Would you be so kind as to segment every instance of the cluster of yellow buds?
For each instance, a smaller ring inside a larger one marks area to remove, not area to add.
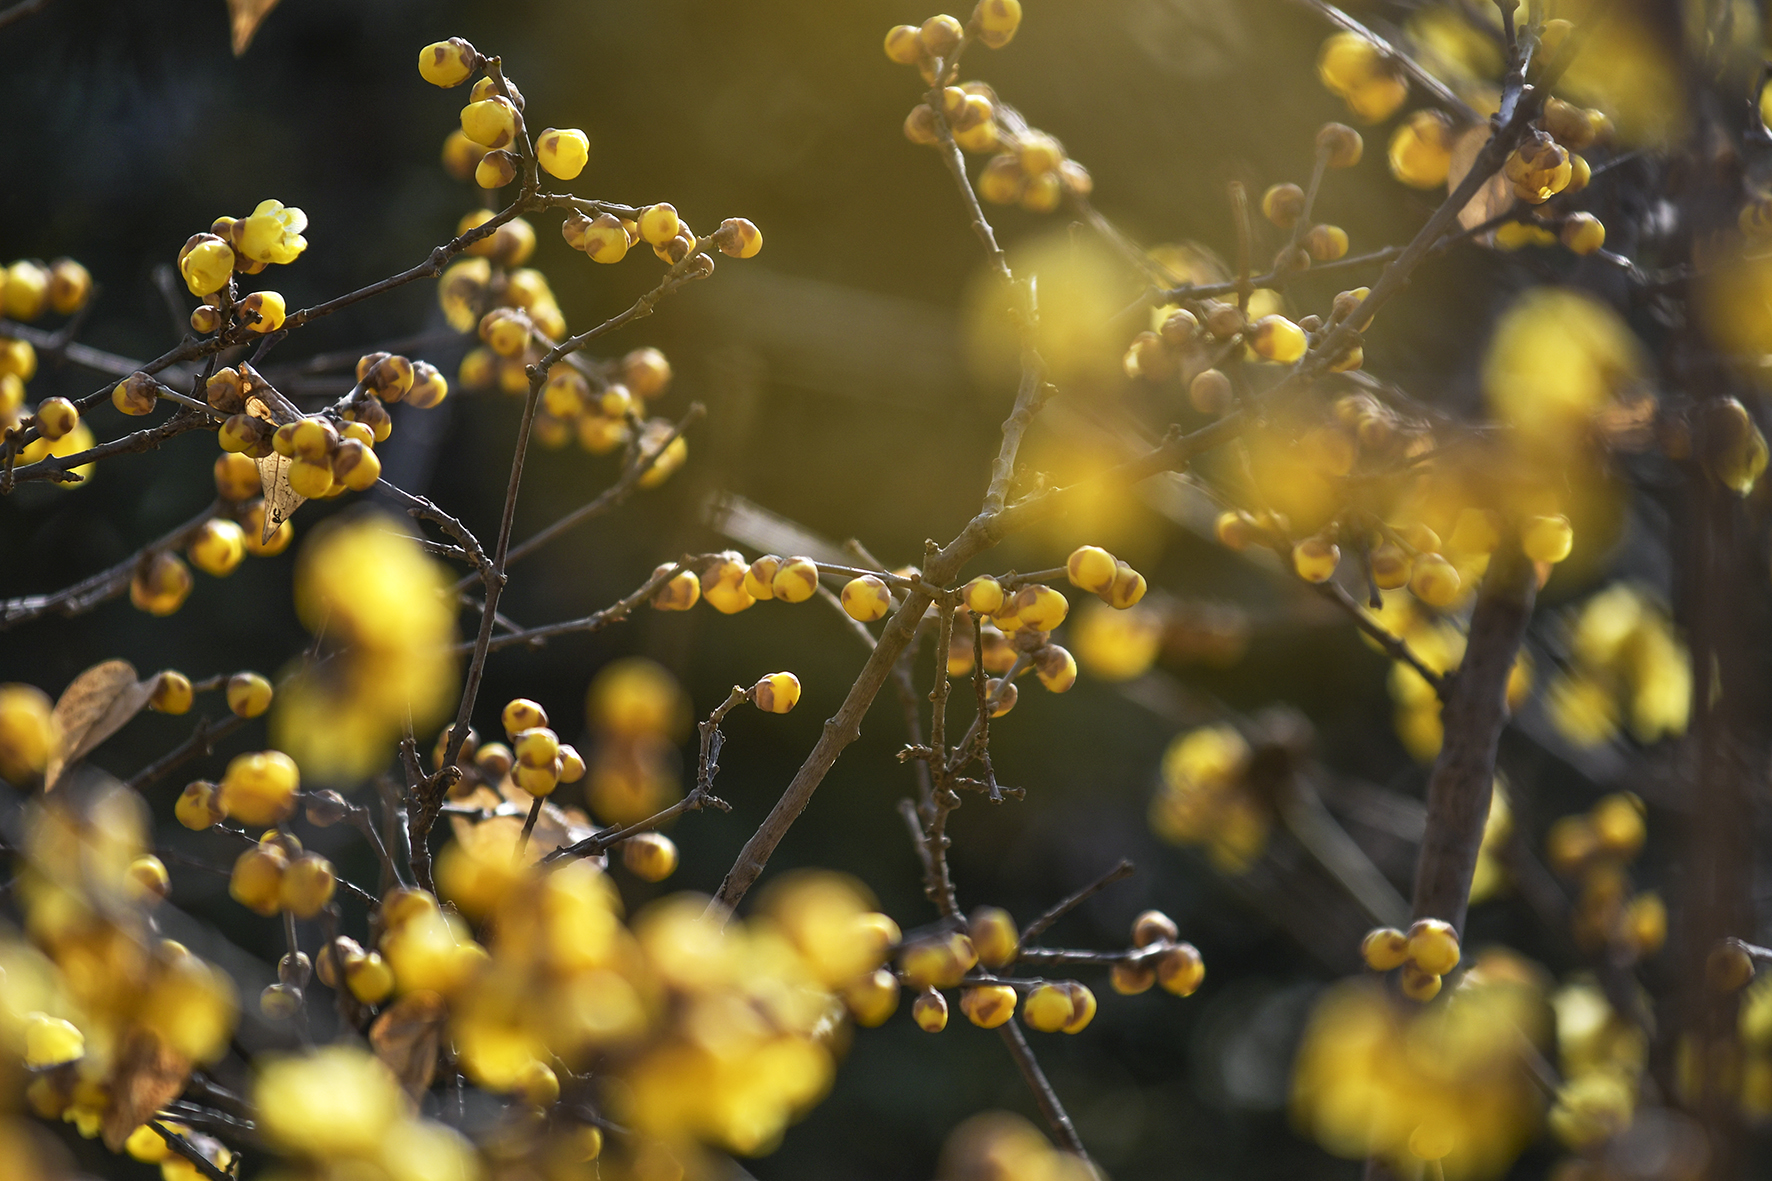
[[[639,479],[640,488],[658,487],[683,465],[687,458],[687,443],[667,418],[642,418],[650,402],[659,398],[668,388],[672,375],[669,361],[658,349],[647,347],[636,349],[612,363],[574,357],[552,368],[542,390],[542,405],[535,422],[536,438],[545,446],[558,447],[575,438],[588,454],[604,455],[637,439],[639,455],[651,458],[651,465]]]
[[[35,321],[47,311],[62,316],[70,316],[85,306],[92,292],[92,280],[87,268],[74,259],[64,257],[47,264],[38,260],[22,259],[0,268],[0,317],[21,322]]]
[[[467,141],[480,151],[472,173],[476,183],[483,189],[501,188],[515,181],[522,166],[521,156],[514,148],[517,137],[527,134],[522,124],[523,98],[515,84],[506,80],[502,94],[498,81],[488,74],[475,82],[460,113],[460,130]]]
[[[1601,798],[1587,813],[1563,817],[1551,826],[1546,836],[1546,853],[1551,866],[1562,876],[1579,884],[1571,919],[1572,931],[1577,946],[1590,953],[1604,952],[1617,963],[1631,963],[1656,953],[1666,940],[1668,919],[1665,905],[1657,892],[1633,892],[1628,867],[1642,850],[1646,836],[1643,801],[1631,793],[1614,793]]]
[[[74,403],[65,397],[55,396],[44,399],[34,407],[26,403],[26,384],[36,372],[37,360],[33,346],[27,341],[0,337],[0,440],[13,431],[36,427],[39,437],[18,450],[15,465],[31,464],[50,456],[63,457],[83,452],[94,445],[94,436]],[[92,469],[87,463],[71,470],[83,479]],[[79,487],[82,483],[67,483],[61,487]]]
[[[216,516],[197,526],[184,545],[189,564],[172,551],[160,550],[145,554],[132,573],[129,590],[132,606],[155,616],[173,615],[181,608],[195,586],[190,564],[215,577],[226,577],[238,568],[246,554],[264,557],[279,555],[293,540],[293,527],[286,519],[266,538],[263,499],[251,499],[260,489],[261,474],[251,460],[239,454],[225,454],[216,461],[215,474],[219,496],[231,504],[238,517]]]
[[[12,933],[0,940],[0,959],[6,967],[0,1011],[0,1044],[32,1073],[24,1094],[26,1107],[42,1118],[66,1120],[87,1138],[99,1137],[115,1152],[157,1111],[140,1099],[171,1079],[181,1085],[190,1072],[225,1055],[238,1013],[231,980],[175,941],[155,936],[149,912],[168,888],[165,866],[147,851],[152,822],[146,803],[133,790],[112,784],[76,803],[66,792],[49,797],[29,812],[15,896],[24,915],[24,938]]]
[[[1605,744],[1626,727],[1638,742],[1647,743],[1686,732],[1692,702],[1693,674],[1689,655],[1663,608],[1642,588],[1623,582],[1601,591],[1575,610],[1569,627],[1568,662],[1547,686],[1547,703],[1551,719],[1563,737],[1583,748]]]
[[[209,231],[192,236],[181,249],[176,263],[191,293],[206,301],[191,313],[191,329],[202,336],[220,330],[229,315],[248,332],[263,334],[278,331],[286,317],[286,304],[280,293],[268,290],[257,291],[234,303],[230,286],[234,274],[257,274],[270,264],[291,264],[305,250],[307,219],[304,211],[267,198],[245,218],[218,217]]]
[[[1586,1155],[1602,1149],[1605,1142],[1629,1129],[1635,1121],[1648,1055],[1648,1036],[1640,1026],[1615,1010],[1604,991],[1589,978],[1578,977],[1557,990],[1550,999],[1555,1016],[1559,1071],[1562,1079],[1546,1118],[1549,1128],[1563,1144]],[[1743,1013],[1744,1036],[1748,1023]]]
[[[675,746],[689,726],[689,702],[670,672],[651,660],[631,656],[609,663],[597,673],[588,690],[586,704],[587,721],[595,738],[586,795],[592,812],[605,824],[634,823],[661,810],[680,794]]]
[[[561,233],[568,245],[587,254],[594,261],[606,264],[619,263],[633,246],[646,241],[660,261],[674,266],[702,247],[711,245],[729,256],[746,260],[761,252],[762,234],[755,224],[744,218],[725,218],[712,236],[699,238],[670,203],[660,203],[633,210],[634,217],[622,217],[605,210],[592,215],[575,209],[562,223]]]
[[[1398,984],[1403,994],[1411,999],[1425,1003],[1440,994],[1443,976],[1457,967],[1462,955],[1457,932],[1451,925],[1439,919],[1423,918],[1414,922],[1407,932],[1388,927],[1374,929],[1362,940],[1361,955],[1369,969],[1382,973],[1401,968]]]
[[[904,121],[904,134],[913,144],[939,146],[944,124],[956,145],[970,153],[994,153],[977,177],[977,195],[994,204],[1015,204],[1034,212],[1052,212],[1067,193],[1086,198],[1094,186],[1087,169],[1072,159],[1057,138],[1028,125],[1020,113],[1003,103],[991,86],[981,81],[953,82],[959,55],[973,39],[997,49],[1009,42],[1019,26],[1022,13],[1018,0],[980,0],[967,25],[944,13],[927,19],[921,26],[901,25],[888,30],[884,44],[887,57],[896,63],[917,66],[926,84],[942,86],[939,97],[915,106]]]
[[[450,265],[441,276],[438,293],[446,321],[459,332],[477,332],[481,344],[465,354],[457,375],[465,388],[476,390],[498,388],[514,396],[526,393],[530,385],[526,368],[568,333],[564,315],[544,273],[524,265],[535,251],[534,229],[522,218],[513,218],[467,248],[467,256]],[[483,224],[494,214],[479,209],[463,217],[459,229],[462,234]]]
[[[1026,126],[1017,113],[1013,118],[985,83],[973,82],[943,89],[944,104],[956,143],[971,152],[995,151],[977,175],[977,192],[981,198],[995,204],[1014,205],[1039,214],[1055,210],[1067,194],[1081,199],[1093,193],[1093,179],[1085,167],[1070,157],[1064,146],[1054,135]],[[907,135],[918,143],[922,121],[916,112],[930,109],[925,105],[914,110],[906,126]],[[964,105],[955,113],[953,95],[957,90],[965,94]],[[968,118],[985,117],[983,122],[969,125]]]
[[[0,440],[13,431],[36,427],[39,437],[19,450],[14,464],[27,465],[51,456],[64,457],[92,448],[95,439],[72,400],[57,396],[46,398],[33,408],[26,403],[27,386],[38,370],[36,351],[29,341],[0,335]],[[4,319],[27,321],[38,319],[46,309],[66,316],[83,308],[91,293],[91,279],[84,266],[66,257],[47,266],[33,260],[21,260],[0,269],[0,333],[4,333]],[[83,464],[72,471],[83,478],[92,468]],[[61,487],[79,487],[81,483],[67,483]]]
[[[785,1127],[823,1094],[832,1076],[831,1040],[842,1028],[839,994],[876,975],[899,937],[895,923],[870,909],[858,886],[833,874],[803,873],[782,878],[761,897],[757,916],[743,923],[708,914],[706,899],[683,895],[656,902],[626,927],[610,877],[589,860],[543,871],[515,862],[508,839],[448,845],[439,863],[439,877],[452,900],[486,932],[485,947],[409,892],[398,909],[417,912],[400,924],[440,925],[427,941],[467,950],[432,957],[461,967],[431,973],[398,938],[383,937],[382,953],[394,970],[394,991],[413,1004],[413,989],[438,991],[447,1004],[447,1026],[464,1070],[477,1085],[550,1109],[560,1094],[558,1067],[614,1074],[626,1084],[610,1114],[662,1143],[633,1150],[691,1152],[696,1140],[748,1155],[770,1150]],[[530,1160],[556,1150],[542,1133],[513,1153]]]
[[[1381,123],[1396,112],[1408,98],[1408,84],[1394,53],[1365,36],[1351,32],[1339,32],[1326,39],[1320,48],[1317,65],[1319,79],[1328,90],[1344,100],[1352,113],[1366,123]]]
[[[1179,929],[1173,920],[1161,911],[1148,910],[1135,917],[1131,930],[1132,946],[1138,953],[1115,964],[1111,971],[1111,984],[1115,992],[1124,995],[1139,995],[1156,984],[1174,995],[1185,997],[1195,993],[1204,981],[1205,969],[1203,958],[1192,943],[1179,940]]]
[[[700,574],[686,569],[664,584],[653,597],[652,606],[665,610],[685,610],[704,599],[721,614],[734,614],[748,609],[762,599],[794,604],[805,602],[817,595],[821,570],[810,557],[766,554],[747,564],[739,551],[723,551],[704,566]],[[866,584],[853,590],[845,587],[845,609],[862,610],[861,596]],[[670,570],[670,563],[659,568],[660,573]],[[870,606],[878,606],[877,600],[870,599]]]
[[[1259,289],[1251,295],[1247,311],[1233,303],[1202,299],[1188,306],[1166,305],[1157,311],[1155,328],[1138,333],[1129,344],[1122,363],[1126,377],[1164,383],[1178,377],[1187,388],[1190,402],[1199,412],[1216,416],[1229,410],[1234,401],[1233,385],[1225,373],[1212,365],[1215,358],[1240,342],[1248,360],[1290,364],[1302,358],[1310,345],[1310,333],[1324,327],[1319,317],[1308,328],[1280,314],[1281,298],[1272,289]],[[1357,345],[1332,366],[1337,372],[1358,368],[1364,358]]]
[[[1161,782],[1150,806],[1150,823],[1154,833],[1173,844],[1203,846],[1213,865],[1225,873],[1244,873],[1264,851],[1273,819],[1271,804],[1262,799],[1248,780],[1254,754],[1247,740],[1231,725],[1214,725],[1184,733],[1172,741],[1162,759]]]
[[[331,902],[338,880],[331,862],[316,853],[304,852],[299,841],[291,834],[274,829],[266,832],[256,846],[241,854],[233,866],[229,884],[230,897],[259,915],[272,916],[286,911],[298,918],[312,919]],[[288,985],[271,996],[299,1002],[301,996],[288,997]],[[218,803],[227,804],[228,780],[224,780]],[[268,1016],[276,999],[264,1004]]]
[[[1436,1162],[1447,1177],[1501,1176],[1539,1126],[1540,1099],[1527,1062],[1548,1041],[1543,970],[1511,952],[1496,948],[1480,957],[1444,1002],[1426,1007],[1397,1001],[1375,980],[1348,981],[1331,990],[1314,1008],[1294,1067],[1292,1105],[1295,1118],[1329,1152],[1349,1159],[1380,1156],[1405,1176],[1421,1171],[1424,1162]]]
[[[897,25],[888,30],[883,43],[886,56],[894,63],[917,66],[926,84],[935,85],[943,63],[950,65],[964,45],[975,39],[991,48],[1001,48],[1010,42],[1019,28],[1022,12],[1019,0],[980,0],[966,24],[947,14],[932,15],[920,25]]]

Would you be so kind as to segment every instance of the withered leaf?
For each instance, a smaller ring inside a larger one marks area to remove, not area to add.
[[[295,492],[289,482],[288,473],[292,460],[274,452],[270,455],[255,460],[261,479],[261,486],[265,503],[261,543],[267,543],[281,525],[306,499]],[[285,420],[263,399],[253,394],[246,399],[246,412],[276,427]]]
[[[129,1033],[114,1061],[109,1084],[111,1102],[102,1126],[103,1142],[112,1152],[119,1152],[130,1134],[184,1091],[192,1070],[192,1063],[170,1047],[153,1031],[137,1027]]]
[[[260,25],[276,5],[279,0],[227,0],[230,14],[233,54],[238,57],[243,55]]]
[[[160,673],[145,681],[138,681],[135,668],[125,660],[111,660],[96,665],[79,675],[64,691],[53,710],[60,734],[45,772],[46,791],[55,787],[66,768],[79,761],[143,709],[160,681]]]
[[[1502,174],[1498,173],[1486,182],[1459,213],[1460,224],[1467,229],[1480,225],[1505,212],[1514,205],[1514,196],[1511,186]],[[1447,192],[1455,191],[1469,172],[1478,154],[1488,142],[1491,132],[1487,123],[1477,123],[1459,131],[1451,150]]]
[[[376,1055],[393,1072],[416,1102],[428,1090],[436,1071],[441,1033],[447,1017],[447,1007],[442,997],[435,992],[415,990],[378,1015],[371,1028],[369,1038]]]
[[[531,862],[550,852],[593,835],[595,831],[584,814],[575,810],[570,812],[550,802],[545,801],[525,851],[524,861]],[[526,819],[533,805],[535,797],[518,787],[508,777],[498,787],[506,802],[506,806],[498,810],[502,820],[507,811],[520,818],[515,831],[520,832],[522,819]]]

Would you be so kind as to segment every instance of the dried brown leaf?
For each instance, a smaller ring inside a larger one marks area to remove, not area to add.
[[[230,15],[233,54],[238,57],[245,53],[258,28],[279,0],[228,0]]]
[[[192,1071],[192,1063],[170,1047],[152,1030],[137,1028],[128,1035],[115,1059],[109,1081],[110,1103],[102,1127],[104,1144],[113,1152],[119,1152],[130,1134],[183,1092]]]
[[[265,503],[261,543],[268,543],[278,528],[306,499],[295,492],[289,483],[288,474],[292,460],[274,452],[270,455],[255,460],[261,477],[261,486]],[[287,420],[262,398],[252,394],[246,400],[246,412],[276,427]]]
[[[1513,206],[1515,198],[1511,186],[1503,175],[1498,173],[1487,181],[1460,212],[1459,221],[1466,230],[1480,225],[1505,212]],[[1478,123],[1462,130],[1453,144],[1447,182],[1449,193],[1456,190],[1470,171],[1477,156],[1489,140],[1491,133],[1487,123]]]
[[[525,852],[524,861],[531,862],[556,849],[589,837],[596,831],[581,812],[582,823],[578,822],[562,808],[551,803],[544,803]],[[526,819],[533,805],[535,797],[516,786],[508,777],[498,788],[508,804],[517,816]]]
[[[436,1071],[441,1035],[447,1016],[447,1007],[442,997],[434,992],[415,990],[381,1013],[370,1028],[369,1038],[376,1055],[393,1072],[416,1102],[428,1090]]]
[[[45,771],[46,790],[54,789],[65,769],[83,758],[137,714],[145,706],[159,682],[160,673],[146,681],[138,681],[136,670],[126,660],[112,660],[93,666],[78,676],[64,691],[53,710],[60,736]]]

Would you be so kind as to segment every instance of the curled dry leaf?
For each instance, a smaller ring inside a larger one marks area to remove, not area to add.
[[[1512,208],[1516,201],[1512,187],[1500,172],[1486,182],[1459,213],[1461,227],[1468,229],[1482,224]],[[1457,189],[1471,169],[1478,154],[1488,142],[1492,132],[1486,123],[1478,123],[1459,130],[1450,153],[1450,163],[1447,181],[1449,193]],[[1493,241],[1492,233],[1483,240]]]
[[[235,56],[243,56],[260,25],[276,5],[279,0],[228,0],[232,40],[232,49]]]
[[[292,460],[275,452],[255,461],[260,474],[265,506],[261,543],[268,543],[274,533],[305,500],[291,488],[288,475]],[[292,420],[287,413],[280,413],[282,406],[274,406],[255,392],[245,400],[247,413],[275,427]]]
[[[120,1152],[130,1134],[183,1092],[192,1071],[192,1063],[170,1047],[153,1031],[137,1027],[129,1033],[115,1059],[109,1081],[110,1105],[105,1115],[102,1130],[104,1144],[113,1152]]]
[[[146,681],[139,681],[134,667],[125,660],[112,660],[93,666],[74,679],[53,708],[60,735],[45,771],[46,790],[54,789],[66,768],[78,762],[135,716],[147,704],[161,678],[158,673]]]
[[[392,1071],[415,1101],[419,1100],[430,1087],[436,1071],[441,1035],[448,1016],[448,1008],[443,998],[434,992],[420,990],[409,994],[381,1013],[370,1028],[369,1039],[377,1057]]]

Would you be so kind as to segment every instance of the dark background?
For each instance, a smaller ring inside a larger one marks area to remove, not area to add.
[[[480,198],[437,165],[462,96],[424,85],[412,65],[421,44],[457,34],[498,55],[525,93],[531,126],[583,126],[593,155],[574,192],[634,204],[668,199],[698,228],[746,215],[764,230],[757,260],[731,261],[608,345],[663,347],[679,375],[659,413],[707,403],[685,472],[519,568],[503,607],[525,625],[586,614],[633,588],[659,560],[726,544],[700,523],[709,491],[733,490],[830,538],[856,537],[894,565],[953,535],[976,510],[1014,380],[968,363],[965,307],[983,261],[943,167],[899,130],[922,85],[879,51],[886,27],[930,14],[898,0],[600,3],[282,0],[243,59],[231,57],[221,0],[61,0],[0,35],[7,180],[0,188],[0,258],[78,256],[103,288],[83,340],[132,357],[156,356],[177,341],[152,275],[192,233],[271,196],[309,212],[308,253],[265,278],[301,307],[416,264]],[[1025,921],[1126,855],[1141,871],[1062,923],[1051,938],[1067,946],[1119,946],[1136,911],[1159,905],[1205,953],[1208,983],[1194,998],[1113,996],[1100,978],[1101,1013],[1085,1036],[1035,1040],[1090,1149],[1116,1177],[1354,1177],[1288,1129],[1284,1109],[1290,1052],[1313,990],[1333,975],[1192,854],[1156,843],[1143,820],[1159,755],[1178,725],[1086,675],[1066,698],[1028,689],[994,745],[999,775],[1029,797],[996,809],[971,799],[955,819],[953,865],[964,905],[999,902]],[[1004,52],[975,51],[966,64],[1093,170],[1099,208],[1143,242],[1194,239],[1232,255],[1225,181],[1306,180],[1314,128],[1345,111],[1313,78],[1322,27],[1281,0],[1028,0],[1024,30]],[[477,720],[484,733],[510,695],[535,696],[578,741],[586,683],[613,656],[645,652],[674,669],[704,715],[732,685],[781,667],[799,673],[806,697],[790,717],[734,714],[718,791],[736,806],[676,825],[685,863],[669,887],[710,891],[835,709],[862,660],[840,622],[822,608],[765,605],[741,615],[640,613],[631,625],[492,658]],[[1245,710],[1284,700],[1311,717],[1328,764],[1417,795],[1423,778],[1391,736],[1384,661],[1290,588],[1148,513],[1128,494],[1098,522],[1065,521],[1012,543],[968,572],[1056,565],[1075,543],[1102,540],[1177,597],[1239,600],[1254,619],[1250,654],[1230,670],[1171,664],[1188,688]],[[830,1098],[751,1171],[761,1178],[928,1176],[945,1132],[977,1109],[1033,1107],[998,1039],[961,1022],[931,1039],[901,1014],[880,1031],[859,1031]],[[0,639],[0,677],[58,690],[81,669],[110,656],[202,677],[249,667],[273,674],[305,644],[287,589],[300,537],[336,506],[314,504],[297,515],[297,547],[218,580],[202,575],[182,612],[159,620],[112,601],[80,621],[40,620]],[[0,503],[0,596],[52,590],[115,562],[208,503],[214,441],[200,434],[102,464],[88,488],[23,487]],[[771,865],[840,867],[862,878],[907,929],[932,918],[896,805],[913,780],[892,758],[903,731],[887,694]],[[1469,247],[1426,269],[1367,343],[1370,366],[1450,408],[1470,407],[1487,312],[1469,293],[1496,298],[1554,264],[1496,261]],[[457,392],[429,415],[398,407],[386,474],[458,514],[486,540],[494,535],[519,411],[515,400]],[[1380,130],[1359,167],[1327,189],[1320,210],[1350,230],[1356,251],[1408,238],[1431,204],[1385,176]],[[543,215],[537,256],[576,331],[616,313],[654,281],[648,252],[603,268],[568,250]],[[441,327],[433,282],[420,282],[305,329],[277,350],[279,363]],[[614,477],[614,463],[570,449],[533,455],[518,510],[518,538],[592,496]],[[174,869],[179,906],[216,919],[247,954],[275,957],[277,928],[226,903],[222,881]],[[93,761],[126,775],[182,739],[193,720],[143,715]],[[1504,904],[1477,910],[1476,931],[1537,950],[1543,938]],[[1066,230],[1062,217],[991,210],[1007,245]],[[98,389],[100,376],[47,365],[30,398]],[[1028,453],[1062,467],[1067,439],[1037,429]],[[1183,412],[1144,397],[1126,404],[1158,425]],[[270,969],[235,957],[249,999]],[[127,429],[106,406],[91,415],[100,439]],[[135,1167],[98,1153],[86,1167],[112,1177]],[[420,353],[453,375],[460,345]],[[265,744],[255,722],[223,754]],[[1324,304],[1340,283],[1306,285],[1308,305]],[[154,800],[165,827],[178,784]]]

